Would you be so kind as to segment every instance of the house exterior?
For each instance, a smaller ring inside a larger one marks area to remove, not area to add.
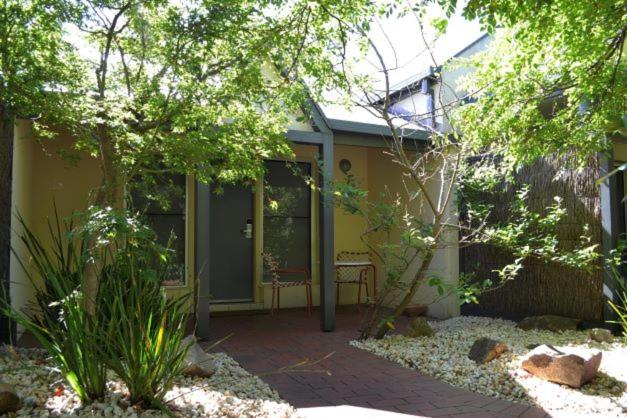
[[[324,112],[314,104],[310,123],[293,122],[285,132],[294,149],[296,168],[321,182],[323,192],[307,186],[301,177],[279,160],[268,160],[266,178],[258,180],[254,187],[226,186],[221,194],[212,193],[212,186],[196,182],[191,176],[174,178],[185,192],[166,210],[148,208],[147,216],[159,235],[175,231],[177,238],[177,276],[165,283],[167,292],[172,295],[193,291],[197,292],[198,337],[207,337],[211,312],[223,311],[270,310],[272,287],[263,265],[262,253],[270,249],[285,258],[283,267],[304,267],[311,270],[313,285],[313,305],[320,307],[321,329],[329,332],[335,328],[335,304],[356,304],[357,286],[342,285],[336,301],[335,264],[339,253],[367,251],[367,246],[359,239],[364,227],[364,220],[333,206],[332,195],[324,190],[330,180],[339,180],[347,174],[353,175],[374,199],[385,187],[401,191],[400,169],[384,152],[390,131],[381,121],[351,112],[339,116]],[[62,218],[87,207],[90,195],[100,181],[99,165],[92,157],[81,154],[74,165],[58,155],[72,151],[73,139],[61,130],[54,141],[46,142],[44,148],[34,137],[29,120],[21,120],[15,125],[12,179],[12,213],[21,215],[33,230],[45,239],[47,235],[47,218],[52,217],[54,204]],[[10,269],[10,301],[15,308],[23,308],[33,296],[32,287],[13,254]],[[439,251],[431,269],[447,282],[455,283],[458,277],[458,252],[454,249]],[[289,287],[281,291],[281,307],[306,307],[306,295],[303,287]],[[429,307],[429,315],[444,318],[460,314],[455,296],[440,300]],[[408,135],[406,142],[418,152],[427,143],[427,132],[417,130]],[[275,214],[268,210],[268,193],[275,193],[271,198],[280,201],[289,193],[291,204]],[[14,219],[11,241],[16,253],[24,257],[25,251],[18,240],[19,228]],[[433,290],[426,286],[417,294],[416,303],[433,300]],[[378,282],[383,283],[383,267],[375,260]]]
[[[270,251],[284,257],[284,267],[301,267],[310,269],[313,282],[313,305],[320,308],[321,329],[329,332],[335,328],[335,304],[355,304],[358,299],[356,286],[341,286],[337,300],[335,264],[340,253],[368,251],[360,236],[365,227],[364,220],[334,207],[331,194],[325,188],[329,181],[340,181],[347,174],[354,176],[373,200],[387,187],[393,192],[401,190],[400,169],[384,152],[391,132],[382,121],[359,109],[324,108],[312,104],[311,119],[308,123],[294,121],[285,132],[297,157],[291,170],[281,160],[268,160],[266,179],[259,179],[253,187],[226,187],[222,194],[213,193],[212,186],[196,182],[191,176],[174,179],[185,192],[168,211],[156,209],[146,212],[159,234],[166,234],[173,229],[177,236],[177,276],[165,284],[168,294],[197,291],[198,336],[207,336],[211,312],[269,310],[272,302],[272,290],[268,275],[264,273],[262,253]],[[13,214],[20,213],[31,227],[42,236],[46,235],[46,218],[52,215],[54,201],[62,217],[86,208],[91,191],[100,183],[100,173],[96,161],[83,154],[74,167],[58,156],[60,151],[72,149],[73,139],[61,131],[58,139],[43,146],[34,138],[28,121],[22,120],[15,126],[14,135],[11,206]],[[559,170],[559,162],[546,161],[528,171],[522,180],[531,184],[539,209],[550,202],[555,194],[565,195],[568,210],[579,215],[566,223],[581,225],[582,220],[591,225],[593,238],[607,255],[627,229],[627,208],[623,199],[627,192],[627,179],[622,172],[605,180],[599,189],[594,181],[627,160],[627,139],[614,137],[612,153],[601,156],[586,172],[569,172],[567,181],[545,183]],[[577,316],[586,305],[585,320],[600,321],[612,317],[605,301],[613,297],[614,279],[606,270],[593,276],[564,270],[554,266],[527,265],[519,280],[482,299],[478,306],[461,308],[464,313],[511,317],[548,313]],[[430,130],[448,131],[447,119],[437,110],[439,101],[446,104],[453,99],[451,91],[442,88],[443,83],[453,86],[470,68],[458,68],[453,71],[429,68],[392,88],[393,110],[399,115],[421,115],[406,141],[418,153],[427,142]],[[457,283],[460,271],[468,271],[479,263],[479,274],[488,275],[502,262],[503,254],[482,247],[472,250],[451,247],[437,252],[430,272],[450,283]],[[30,284],[13,255],[10,266],[10,301],[16,309],[25,306],[33,295]],[[443,318],[459,315],[461,309],[452,294],[429,306],[428,315]],[[308,301],[302,286],[282,289],[281,307],[305,307]],[[484,34],[454,56],[467,57],[486,48],[491,39]],[[277,214],[268,210],[269,198],[280,201],[289,194],[291,205]],[[425,303],[435,299],[434,289],[426,285],[418,291],[414,303]],[[324,192],[307,186],[292,168],[317,180]],[[25,254],[14,232],[11,241],[18,254]],[[379,283],[383,283],[383,266],[374,259]],[[559,234],[566,239],[574,239],[567,228]]]

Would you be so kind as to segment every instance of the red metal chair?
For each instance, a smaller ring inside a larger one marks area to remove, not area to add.
[[[262,254],[267,269],[271,276],[272,280],[272,297],[271,314],[274,314],[275,300],[276,300],[277,313],[280,308],[280,292],[281,288],[299,286],[305,286],[307,305],[307,312],[309,316],[311,316],[312,308],[312,299],[311,276],[308,268],[280,268],[278,263],[273,256],[267,253]],[[281,280],[281,276],[286,274],[293,275],[302,275],[304,280]]]
[[[365,285],[366,297],[370,296],[368,278],[370,270],[372,270],[373,276],[374,295],[376,296],[377,287],[376,280],[376,269],[369,252],[342,251],[338,253],[337,260],[335,267],[336,271],[336,304],[339,304],[340,285],[345,284],[358,284],[357,304],[361,305],[361,287]]]

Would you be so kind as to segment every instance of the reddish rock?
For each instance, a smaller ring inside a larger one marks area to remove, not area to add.
[[[1,381],[0,382],[0,415],[1,415],[18,411],[21,407],[21,403],[20,399],[18,395],[13,387]]]
[[[599,368],[602,358],[602,353],[596,350],[583,352],[579,350],[576,355],[567,348],[557,348],[545,345],[541,345],[531,351],[522,362],[522,368],[528,372],[543,379],[577,388],[588,382],[594,378]]]
[[[472,360],[479,364],[483,364],[489,362],[498,357],[504,352],[508,350],[507,344],[484,337],[477,340],[473,344],[470,350],[468,357]]]

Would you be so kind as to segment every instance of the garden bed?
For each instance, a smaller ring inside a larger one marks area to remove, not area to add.
[[[17,413],[18,417],[56,416],[99,417],[159,417],[163,415],[159,410],[143,410],[139,407],[129,405],[126,387],[112,376],[108,384],[109,390],[106,399],[81,407],[78,397],[63,381],[60,375],[46,358],[46,353],[41,350],[12,349],[2,348],[0,355],[0,363],[1,379],[15,388],[22,399],[23,407]],[[280,399],[276,391],[272,390],[265,382],[242,369],[232,358],[222,353],[211,354],[217,367],[216,373],[209,379],[180,376],[175,379],[175,385],[164,398],[176,416],[187,417],[289,417],[297,415],[293,407]]]
[[[461,388],[501,399],[538,406],[553,416],[563,417],[584,416],[601,416],[606,417],[627,416],[627,395],[626,391],[627,373],[627,346],[619,342],[609,343],[587,342],[588,333],[584,331],[568,331],[557,333],[546,331],[524,331],[515,327],[515,322],[496,319],[473,317],[459,317],[439,322],[430,322],[436,333],[435,337],[409,338],[398,335],[389,336],[381,340],[353,341],[352,345],[397,362],[406,367],[415,369]],[[529,374],[520,367],[521,358],[531,350],[526,347],[538,344],[550,344],[556,346],[573,346],[598,349],[604,353],[598,376],[579,390],[546,381]],[[510,349],[500,357],[484,365],[478,365],[467,357],[474,340],[482,336],[505,342]]]

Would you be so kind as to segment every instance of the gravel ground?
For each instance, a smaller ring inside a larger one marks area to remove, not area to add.
[[[406,367],[413,368],[456,386],[486,395],[516,402],[539,406],[554,417],[627,417],[627,346],[617,342],[611,344],[605,343],[587,342],[587,331],[568,331],[561,333],[545,331],[525,331],[515,328],[514,322],[497,319],[474,317],[458,317],[444,321],[429,323],[437,333],[435,337],[414,339],[396,335],[387,337],[382,340],[352,341],[352,345],[397,362]],[[555,346],[575,346],[581,350],[594,348],[603,351],[603,359],[596,379],[579,389],[575,389],[546,381],[531,375],[520,367],[521,358],[531,350],[525,347],[531,344],[551,344]],[[487,337],[505,342],[511,349],[499,358],[485,365],[477,365],[467,357],[471,346],[476,338]]]
[[[64,383],[62,378],[45,356],[43,350],[19,349],[13,353],[5,348],[0,354],[0,378],[7,383],[13,385],[22,399],[24,406],[16,413],[19,417],[161,417],[162,413],[155,410],[142,410],[130,406],[127,400],[126,388],[112,376],[108,384],[109,391],[105,400],[82,407],[75,393]],[[280,399],[277,393],[261,380],[245,371],[231,358],[223,353],[211,354],[217,366],[217,372],[210,379],[183,377],[177,378],[174,386],[165,397],[176,416],[188,417],[296,417],[296,410]]]

